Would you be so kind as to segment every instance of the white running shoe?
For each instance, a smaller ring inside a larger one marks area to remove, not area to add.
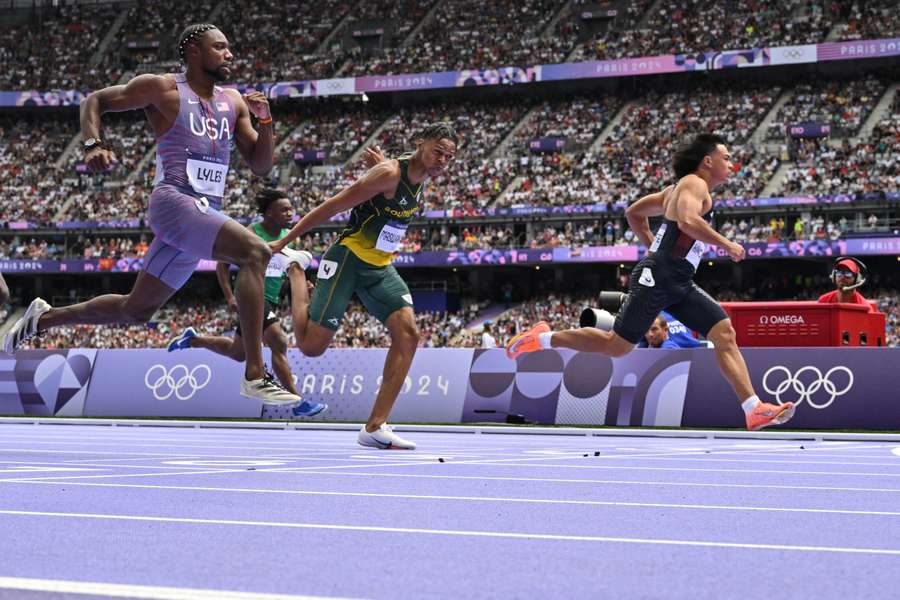
[[[20,345],[38,334],[37,328],[40,317],[45,313],[50,310],[51,306],[47,302],[40,298],[35,298],[27,309],[24,315],[11,327],[4,338],[2,346],[4,352],[9,355],[14,354]]]
[[[287,248],[283,248],[280,253],[285,257],[284,264],[285,271],[289,268],[292,263],[297,264],[301,269],[306,270],[309,266],[313,257],[311,253],[303,250],[298,250]]]
[[[262,378],[253,380],[242,379],[240,395],[259,400],[264,404],[280,406],[299,404],[302,400],[301,397],[290,392],[277,382],[273,376],[266,370]]]
[[[417,447],[415,443],[404,439],[395,434],[392,429],[388,424],[383,424],[381,427],[373,432],[367,432],[365,426],[362,427],[358,435],[358,443],[363,446],[384,449],[398,449],[413,450]]]

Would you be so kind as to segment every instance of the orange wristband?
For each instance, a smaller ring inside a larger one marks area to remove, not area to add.
[[[271,116],[267,119],[258,119],[258,124],[263,125],[269,125],[273,123],[273,119]]]

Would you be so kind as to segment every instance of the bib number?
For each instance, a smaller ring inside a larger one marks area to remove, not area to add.
[[[210,195],[216,197],[223,197],[226,183],[226,178],[228,171],[228,165],[202,160],[188,158],[186,161],[186,171],[189,182],[194,191],[200,194]]]
[[[696,240],[684,258],[693,266],[695,270],[697,269],[705,251],[707,246],[703,241]]]
[[[389,253],[396,252],[403,239],[408,226],[397,223],[386,223],[383,227],[378,237],[375,248],[378,250]]]
[[[285,266],[285,255],[278,253],[274,253],[267,266],[265,274],[265,278],[280,278],[284,274]]]
[[[657,251],[665,233],[667,228],[667,223],[662,223],[659,228],[652,244],[648,251],[655,252]]]

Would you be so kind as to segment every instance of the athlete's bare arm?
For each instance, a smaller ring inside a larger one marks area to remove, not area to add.
[[[164,76],[147,74],[135,77],[126,84],[107,87],[89,94],[80,105],[80,118],[83,140],[94,138],[102,139],[100,133],[101,115],[107,112],[118,112],[151,107],[160,108],[165,101],[166,93],[176,88],[174,81]],[[106,169],[115,159],[114,152],[98,147],[85,156],[88,167],[95,172]]]
[[[666,194],[672,190],[674,186],[668,186],[661,191],[656,193],[650,194],[641,198],[632,204],[626,209],[625,213],[628,224],[631,229],[640,240],[648,247],[652,245],[654,238],[652,231],[649,224],[649,217],[659,216],[663,215],[665,211],[665,207],[664,203]]]
[[[270,121],[272,117],[267,98],[262,92],[256,91],[241,96],[236,90],[225,90],[233,99],[238,111],[235,127],[235,143],[239,151],[249,165],[253,173],[259,176],[263,176],[269,173],[273,165],[274,142],[272,123],[264,124],[260,122],[258,130],[253,128],[250,117],[251,113],[261,121]]]
[[[387,159],[379,146],[375,145],[376,146],[370,146],[365,149],[361,158],[363,163],[366,168],[370,168]]]
[[[304,216],[299,221],[286,236],[276,242],[269,243],[274,253],[278,252],[298,237],[321,223],[326,221],[335,215],[350,209],[382,193],[389,193],[394,191],[400,182],[400,168],[397,160],[389,160],[378,163],[353,183],[319,205]]]
[[[703,217],[704,211],[704,202],[709,194],[707,186],[703,179],[694,175],[687,175],[677,185],[673,193],[674,210],[679,229],[694,239],[725,248],[733,261],[738,262],[744,258],[744,250],[742,246],[732,242],[714,230]]]

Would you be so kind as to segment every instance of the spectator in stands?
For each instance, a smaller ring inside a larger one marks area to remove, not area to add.
[[[491,329],[492,323],[489,321],[485,321],[483,325],[482,340],[481,347],[488,349],[493,348],[497,348],[497,343],[495,338],[491,334]]]

